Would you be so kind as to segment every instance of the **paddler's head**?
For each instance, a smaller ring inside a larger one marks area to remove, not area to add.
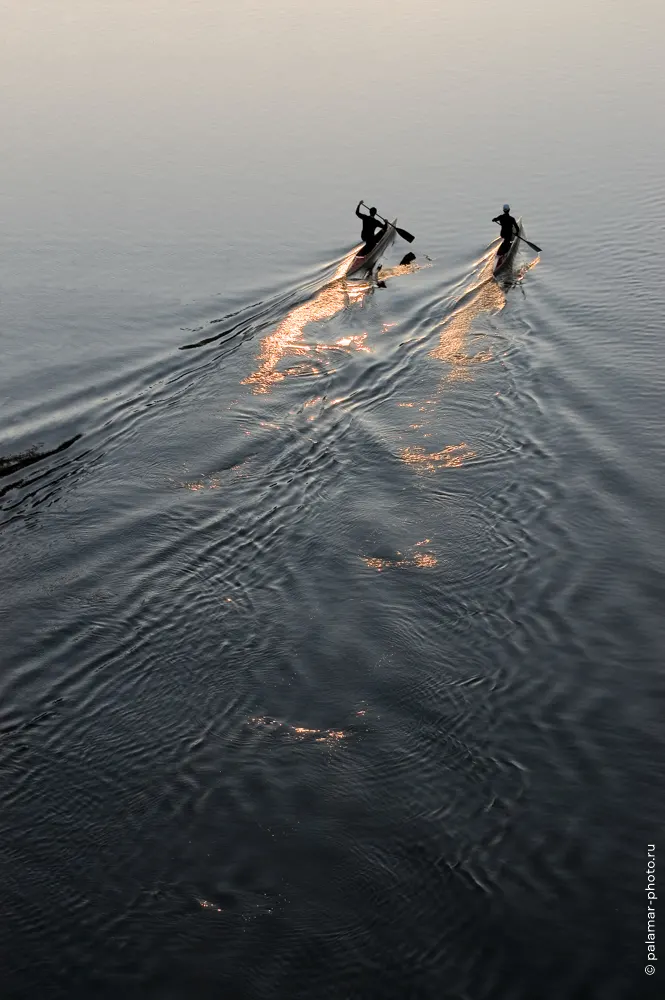
[[[377,209],[375,207],[371,207],[369,210],[371,216],[375,216],[376,214]]]
[[[505,213],[509,213],[510,211],[510,207],[508,204],[504,204],[503,207],[503,212]]]

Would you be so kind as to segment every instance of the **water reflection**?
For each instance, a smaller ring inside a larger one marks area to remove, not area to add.
[[[346,274],[358,248],[355,248],[340,264],[331,281],[311,298],[291,310],[272,333],[262,339],[257,368],[240,383],[250,385],[255,394],[267,394],[275,384],[290,375],[318,375],[322,371],[314,356],[338,347],[369,352],[370,348],[366,344],[367,334],[344,337],[331,345],[321,343],[310,345],[304,339],[304,328],[312,323],[328,320],[349,306],[362,304],[363,300],[378,287],[384,288],[386,280],[410,274],[430,265],[411,262],[384,269],[380,265],[374,278],[347,278]],[[285,357],[308,359],[284,369],[278,368]]]
[[[416,543],[408,553],[396,552],[393,558],[381,557],[362,557],[363,562],[370,568],[380,572],[390,568],[403,568],[407,567],[418,568],[432,568],[437,565],[438,560],[434,552],[425,547],[430,545],[430,539],[426,538]]]
[[[468,460],[475,457],[475,452],[470,449],[466,443],[463,442],[457,445],[450,445],[437,452],[426,452],[423,446],[406,447],[401,454],[402,461],[414,466],[420,471],[434,472],[441,468],[460,467]]]
[[[491,360],[493,355],[488,348],[473,355],[468,354],[465,349],[468,336],[473,322],[481,313],[494,313],[503,309],[506,300],[504,291],[493,277],[494,254],[492,253],[483,258],[481,269],[476,281],[462,296],[455,310],[444,322],[439,333],[439,343],[431,352],[430,356],[452,365],[447,377],[448,381],[472,381],[470,365]]]
[[[332,744],[336,743],[346,738],[350,734],[343,730],[327,729],[325,730],[300,726],[295,726],[278,720],[269,716],[251,717],[247,723],[253,728],[266,728],[272,731],[299,741],[310,739],[314,742]]]
[[[414,273],[422,269],[433,266],[431,263],[419,263],[414,260],[407,263],[401,263],[390,268],[384,269],[380,264],[376,274],[377,282],[381,285],[386,280],[405,275]]]
[[[208,490],[215,490],[236,480],[245,478],[248,474],[252,456],[227,468],[201,477],[197,479],[176,483],[179,487],[184,488],[192,492],[202,492]],[[267,425],[278,429],[278,425]],[[266,425],[264,421],[261,425]]]
[[[473,322],[481,315],[498,313],[505,307],[507,290],[521,283],[526,273],[540,261],[539,257],[517,269],[511,268],[497,280],[492,273],[496,255],[493,250],[479,260],[480,268],[476,280],[463,294],[453,312],[444,322],[439,333],[439,343],[431,352],[430,356],[451,365],[446,381],[472,381],[471,365],[491,361],[493,357],[491,350],[487,348],[470,355],[465,349]]]
[[[467,344],[473,324],[482,314],[493,314],[502,310],[506,303],[506,291],[520,283],[528,271],[538,263],[540,257],[517,269],[511,267],[506,275],[496,279],[493,274],[496,247],[491,247],[476,264],[476,270],[473,280],[458,299],[453,310],[438,328],[438,344],[429,353],[430,357],[449,365],[438,391],[451,382],[472,381],[471,365],[492,361],[493,353],[488,346],[472,354],[468,350]],[[475,452],[465,442],[430,451],[424,444],[403,448],[400,454],[402,460],[420,472],[434,472],[442,468],[459,467],[475,456]],[[425,400],[420,406],[414,402],[400,402],[398,406],[418,409],[418,413],[429,414],[439,398]],[[416,420],[408,426],[411,431],[419,431],[422,439],[433,437],[428,424]]]
[[[323,288],[312,298],[291,310],[274,331],[263,339],[258,357],[258,367],[240,383],[250,385],[255,394],[267,394],[274,385],[290,374],[305,374],[316,375],[320,373],[320,368],[315,359],[316,354],[330,349],[329,345],[322,344],[310,345],[304,341],[304,331],[307,324],[328,320],[352,304],[359,304],[375,286],[371,281],[349,281],[343,276],[337,278]],[[364,337],[349,337],[341,339],[336,346],[364,350],[369,350],[364,344]],[[279,366],[285,357],[301,357],[309,360],[285,370],[279,370]]]

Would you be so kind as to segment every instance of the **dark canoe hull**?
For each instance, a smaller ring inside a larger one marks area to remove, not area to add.
[[[496,258],[493,270],[495,276],[505,271],[511,265],[514,258],[520,241],[517,235],[513,240],[507,252],[502,256]],[[523,235],[522,219],[518,219],[518,227],[519,235]]]
[[[366,272],[371,270],[383,254],[395,239],[395,226],[397,219],[388,225],[387,230],[368,254],[364,256],[357,254],[353,259],[346,273],[347,277],[362,271]]]

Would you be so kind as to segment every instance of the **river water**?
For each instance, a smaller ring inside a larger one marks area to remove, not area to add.
[[[272,3],[38,1],[3,4],[0,194],[0,566],[0,964],[4,996],[278,999],[610,1000],[662,994],[662,972],[647,976],[647,851],[663,827],[665,755],[662,489],[663,351],[663,7],[651,1],[462,2]],[[344,281],[340,267],[357,240],[360,197],[417,235],[411,247],[399,239],[384,260],[385,281]],[[497,230],[490,221],[507,199],[541,253],[522,248],[507,281],[491,278]]]

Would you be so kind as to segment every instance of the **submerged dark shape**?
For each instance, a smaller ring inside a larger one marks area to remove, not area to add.
[[[415,261],[416,257],[414,253],[410,251],[402,258],[400,262],[400,266],[405,266]]]
[[[0,455],[0,477],[4,477],[9,476],[16,472],[45,458],[56,454],[65,450],[81,438],[83,434],[78,434],[65,441],[58,446],[50,450],[41,452],[35,447],[30,448],[23,452],[4,458]]]

